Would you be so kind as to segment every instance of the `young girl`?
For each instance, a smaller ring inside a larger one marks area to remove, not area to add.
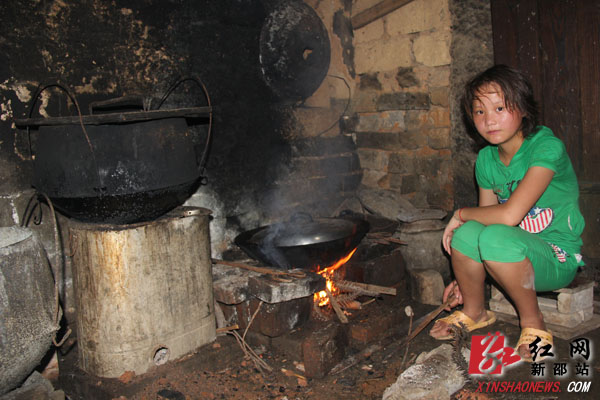
[[[580,236],[584,227],[584,221],[578,206],[579,191],[576,176],[563,144],[546,126],[537,126],[538,113],[531,86],[520,72],[503,65],[497,65],[483,72],[467,84],[462,105],[469,121],[489,144],[479,152],[475,168],[479,191],[479,206],[456,210],[443,233],[443,247],[450,255],[456,280],[445,288],[444,302],[452,291],[456,297],[449,307],[464,304],[464,308],[436,321],[430,332],[432,337],[443,340],[452,338],[450,326],[462,324],[470,331],[490,325],[496,320],[494,313],[485,309],[484,298],[484,281],[488,273],[512,300],[517,309],[520,321],[521,334],[515,350],[524,360],[531,361],[530,344],[538,339],[536,347],[549,349],[553,342],[552,334],[546,329],[537,301],[536,291],[552,291],[566,286],[572,281],[579,265],[583,265],[579,252],[582,244]]]

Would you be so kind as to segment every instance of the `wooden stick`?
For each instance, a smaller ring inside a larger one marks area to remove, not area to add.
[[[330,374],[333,375],[338,374],[357,364],[362,360],[369,357],[374,353],[382,349],[382,346],[378,344],[373,344],[368,347],[359,353],[349,357],[338,364],[331,369]]]
[[[290,370],[284,369],[286,368],[281,368],[281,371],[287,376],[292,376],[297,378],[306,380],[306,377],[302,375],[296,373]]]
[[[237,324],[231,326],[218,328],[216,329],[216,333],[223,333],[228,331],[235,330],[239,329],[239,325]]]
[[[350,281],[341,280],[339,281],[334,281],[335,285],[342,289],[352,290],[353,289],[363,290],[369,292],[380,294],[397,295],[397,289],[392,287],[387,287]]]
[[[405,340],[405,342],[409,342],[411,340],[417,335],[442,311],[455,299],[453,290],[451,291],[446,301],[437,308],[426,315],[424,319],[408,336]]]
[[[244,263],[224,261],[225,260],[212,259],[212,264],[220,264],[243,269],[250,270],[256,272],[274,275],[288,276],[296,278],[302,278],[306,277],[306,273],[300,271],[290,272],[277,270],[270,268],[260,267],[249,265]]]
[[[414,0],[384,0],[379,3],[359,13],[351,19],[352,28],[355,30],[360,28],[372,22],[405,5],[413,1]]]
[[[337,301],[332,294],[328,288],[325,288],[326,293],[333,308],[338,317],[342,323],[348,323],[348,319],[347,318],[343,312]]]

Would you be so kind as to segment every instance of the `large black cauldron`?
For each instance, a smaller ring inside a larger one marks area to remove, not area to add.
[[[66,215],[85,222],[97,223],[126,224],[152,220],[180,205],[197,189],[201,178],[202,163],[196,152],[186,118],[206,117],[211,111],[210,107],[194,107],[171,110],[131,111],[69,117],[33,118],[16,121],[17,125],[36,127],[34,170],[34,187],[49,197],[56,208]]]

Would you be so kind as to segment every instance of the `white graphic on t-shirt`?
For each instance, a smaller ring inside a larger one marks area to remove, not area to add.
[[[550,208],[542,208],[535,206],[528,213],[518,226],[529,232],[534,233],[538,233],[542,231],[548,227],[552,221],[553,217],[553,210]]]

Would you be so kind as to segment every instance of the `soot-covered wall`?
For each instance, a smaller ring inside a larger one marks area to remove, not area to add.
[[[59,82],[70,90],[86,114],[89,102],[138,93],[159,99],[175,81],[187,77],[198,78],[206,87],[214,110],[211,128],[212,140],[205,176],[207,181],[190,200],[189,204],[204,206],[213,210],[223,232],[250,228],[271,218],[271,206],[285,200],[281,182],[308,160],[317,160],[315,176],[322,178],[322,185],[338,192],[351,191],[360,183],[360,168],[351,139],[342,137],[324,139],[325,145],[316,139],[305,140],[295,136],[298,131],[291,101],[276,96],[265,83],[259,61],[259,40],[264,21],[278,1],[261,0],[85,0],[78,2],[35,0],[17,0],[0,4],[0,49],[5,60],[0,66],[0,135],[1,197],[14,208],[1,216],[3,225],[18,223],[24,191],[31,187],[33,170],[26,131],[15,126],[13,119],[26,117],[33,94],[39,84]],[[188,80],[176,89],[163,105],[166,109],[207,105],[207,99],[199,86]],[[67,97],[59,91],[47,90],[37,101],[34,116],[74,115],[72,107],[65,107]],[[208,133],[208,122],[194,126],[194,139],[199,149],[203,148]],[[329,169],[340,176],[333,185],[326,184]],[[35,136],[32,149],[35,155]],[[295,196],[296,204],[301,196]]]

